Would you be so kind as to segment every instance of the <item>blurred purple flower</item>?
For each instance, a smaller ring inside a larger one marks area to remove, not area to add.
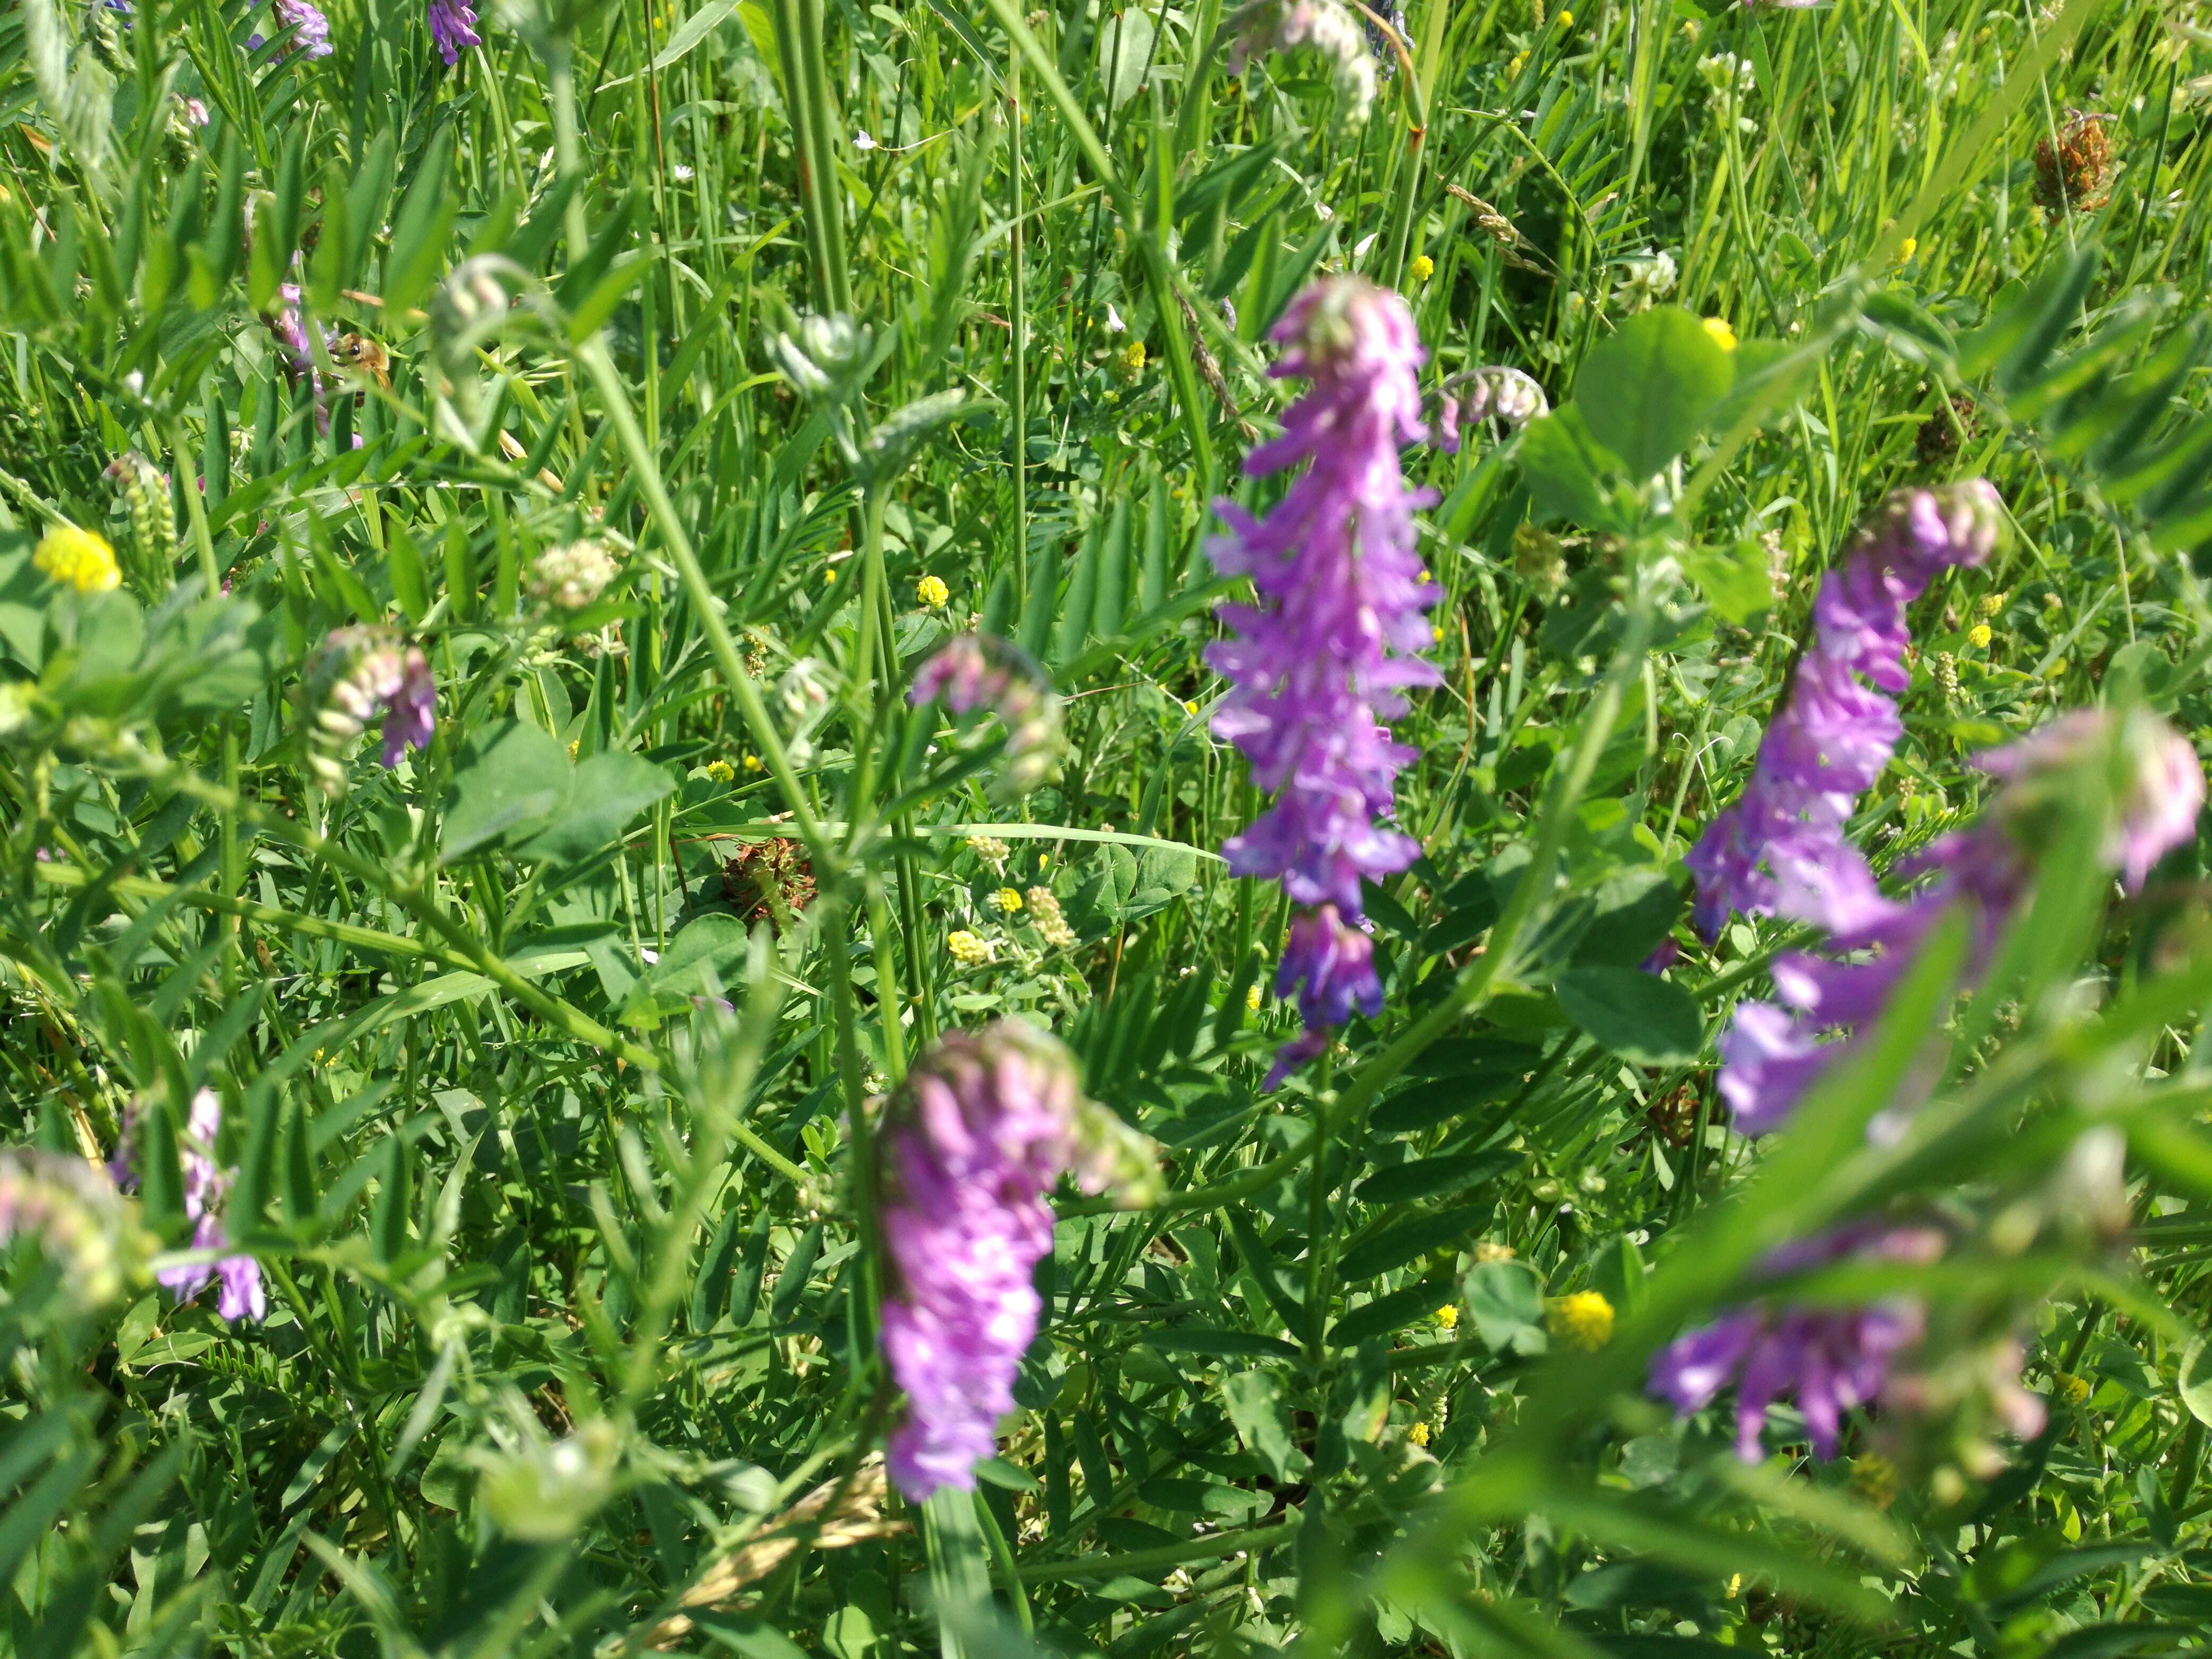
[[[1883,896],[1867,878],[1867,896],[1852,908],[1849,926],[1831,926],[1819,948],[1780,955],[1771,968],[1778,1003],[1743,1003],[1718,1043],[1723,1066],[1718,1086],[1742,1133],[1756,1135],[1780,1126],[1806,1091],[1882,1008],[1927,934],[1954,908],[1963,908],[1969,923],[1968,979],[1978,979],[2025,897],[2034,872],[2033,848],[2048,842],[2052,817],[2074,807],[2100,768],[2111,786],[2112,812],[2101,855],[2134,890],[2163,854],[2193,837],[2205,792],[2202,767],[2188,739],[2148,713],[2087,710],[2071,714],[1976,763],[2002,786],[1978,823],[1937,841],[1899,867],[1901,878],[1933,878],[1901,900]],[[1799,921],[1821,921],[1810,905],[1782,909]],[[1841,1033],[1842,1041],[1821,1042],[1822,1033]]]
[[[425,655],[419,648],[409,647],[402,656],[398,682],[386,697],[386,712],[382,729],[381,762],[387,769],[396,768],[405,750],[427,750],[434,731],[436,686]]]
[[[278,39],[288,44],[279,58],[296,52],[311,60],[331,56],[335,50],[329,39],[329,22],[325,15],[307,0],[275,0],[272,15],[278,27]],[[247,49],[258,51],[265,41],[258,32],[247,37]]]
[[[1737,1450],[1741,1459],[1755,1462],[1761,1455],[1760,1436],[1771,1407],[1778,1399],[1795,1398],[1819,1456],[1834,1455],[1844,1413],[1876,1399],[1888,1379],[1893,1357],[1918,1340],[1925,1323],[1924,1308],[1916,1298],[1899,1296],[1863,1309],[1753,1305],[1679,1338],[1653,1358],[1650,1389],[1685,1416],[1704,1409],[1731,1382],[1737,1386]],[[1944,1249],[1943,1236],[1933,1228],[1861,1225],[1786,1246],[1770,1254],[1757,1271],[1766,1279],[1805,1270],[1852,1255],[1869,1261],[1917,1263],[1934,1261]]]
[[[1902,732],[1901,717],[1885,693],[1907,689],[1905,609],[1942,568],[1982,562],[1995,544],[2002,522],[2001,502],[1985,480],[1943,488],[1899,491],[1863,528],[1842,564],[1826,578],[1814,605],[1814,636],[1762,742],[1753,775],[1740,799],[1714,819],[1686,860],[1697,881],[1696,924],[1708,938],[1715,936],[1731,909],[1750,915],[1780,915],[1846,933],[1876,920],[1883,902],[1865,860],[1843,834],[1860,794],[1880,777]]]
[[[939,701],[957,715],[987,708],[995,714],[1006,732],[1005,764],[993,790],[1002,798],[1025,793],[1049,780],[1057,770],[1063,748],[1060,702],[1046,671],[1016,646],[992,635],[968,634],[953,637],[916,671],[908,700],[915,706]]]
[[[882,1222],[893,1278],[882,1309],[882,1346],[908,1405],[886,1441],[888,1471],[908,1498],[920,1503],[941,1486],[972,1489],[974,1465],[994,1454],[997,1419],[1013,1408],[1012,1386],[1020,1359],[1036,1334],[1041,1304],[1030,1275],[1051,1244],[1054,1217],[1044,1196],[1063,1171],[1073,1171],[1087,1192],[1120,1183],[1130,1201],[1142,1201],[1152,1168],[1142,1139],[1080,1092],[1072,1055],[1055,1040],[1015,1021],[1000,1021],[976,1034],[951,1033],[921,1056],[885,1114],[881,1146]]]
[[[428,20],[434,46],[448,66],[457,65],[460,52],[481,46],[482,38],[476,33],[477,12],[468,0],[428,0]]]
[[[218,1166],[215,1149],[222,1122],[221,1103],[212,1091],[203,1089],[193,1097],[179,1150],[185,1212],[195,1224],[190,1246],[194,1250],[220,1250],[228,1243],[228,1233],[213,1209],[228,1190],[231,1176]],[[265,1298],[258,1261],[251,1255],[236,1254],[209,1262],[185,1263],[158,1269],[155,1279],[180,1302],[192,1300],[212,1281],[221,1279],[218,1312],[226,1321],[265,1316]],[[119,1189],[131,1192],[139,1184],[134,1150],[139,1115],[135,1109],[126,1115],[117,1146],[106,1169]]]
[[[1310,463],[1263,522],[1224,501],[1216,509],[1233,532],[1208,548],[1218,569],[1251,577],[1261,603],[1220,607],[1232,636],[1209,647],[1206,660],[1232,684],[1212,715],[1212,729],[1245,754],[1256,783],[1277,797],[1268,811],[1224,848],[1233,872],[1279,881],[1295,902],[1334,911],[1292,944],[1304,966],[1285,961],[1285,988],[1304,980],[1307,1019],[1370,1003],[1370,969],[1353,993],[1309,975],[1323,935],[1339,936],[1332,960],[1345,955],[1340,935],[1362,917],[1361,884],[1404,871],[1420,853],[1418,842],[1383,823],[1394,809],[1395,775],[1417,752],[1392,741],[1386,721],[1405,711],[1404,690],[1436,683],[1437,672],[1417,654],[1432,641],[1425,614],[1438,597],[1415,550],[1413,510],[1432,498],[1405,483],[1399,452],[1425,436],[1416,374],[1425,356],[1408,310],[1399,295],[1355,277],[1319,281],[1297,297],[1273,335],[1285,349],[1272,375],[1307,377],[1313,384],[1286,414],[1282,434],[1249,454],[1244,470],[1255,477]],[[1309,1042],[1279,1057],[1277,1072],[1314,1049]]]
[[[309,720],[307,765],[321,788],[334,796],[344,791],[347,775],[338,757],[380,714],[382,723],[381,763],[388,769],[396,768],[406,750],[427,748],[434,732],[436,686],[427,659],[420,648],[406,645],[389,629],[355,625],[331,631],[309,663],[302,679],[301,699]]]

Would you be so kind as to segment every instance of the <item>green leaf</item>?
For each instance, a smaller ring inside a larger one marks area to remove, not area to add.
[[[1102,16],[1098,24],[1099,65],[1109,107],[1118,109],[1142,88],[1152,58],[1155,30],[1151,14],[1140,6],[1133,5],[1114,16]]]
[[[1269,1372],[1255,1370],[1232,1375],[1222,1383],[1224,1401],[1231,1419],[1247,1449],[1267,1463],[1277,1482],[1287,1481],[1304,1473],[1309,1459],[1295,1443],[1290,1413],[1276,1377]]]
[[[1480,1204],[1459,1206],[1398,1223],[1346,1251],[1340,1263],[1340,1276],[1349,1284],[1376,1276],[1420,1256],[1453,1243],[1487,1222],[1495,1212],[1493,1204]]]
[[[1517,454],[1537,523],[1561,519],[1594,528],[1617,528],[1620,521],[1608,496],[1609,483],[1625,472],[1624,462],[1594,437],[1581,410],[1570,404],[1532,422],[1524,431]]]
[[[1694,998],[1686,989],[1636,969],[1612,965],[1569,969],[1559,975],[1554,987],[1561,1006],[1571,1020],[1602,1048],[1640,1065],[1681,1064],[1694,1059],[1705,1046],[1704,1022]]]
[[[1685,574],[1720,617],[1731,624],[1741,625],[1772,605],[1772,591],[1765,550],[1758,541],[1744,538],[1726,549],[1698,544],[1682,549],[1679,557]]]
[[[1658,472],[1686,448],[1731,386],[1736,374],[1731,354],[1715,339],[1698,317],[1680,307],[1662,306],[1633,317],[1590,352],[1576,382],[1574,400],[1595,439],[1620,458],[1632,478],[1640,481]]]
[[[1289,1342],[1256,1334],[1212,1327],[1189,1326],[1148,1333],[1140,1339],[1145,1344],[1164,1352],[1192,1354],[1205,1358],[1298,1358],[1298,1350]]]
[[[554,824],[523,842],[518,850],[522,855],[570,862],[589,856],[617,840],[630,819],[676,789],[676,781],[668,770],[628,751],[611,750],[592,755],[574,769]]]
[[[2178,1392],[2184,1406],[2197,1421],[2212,1426],[2212,1342],[2201,1334],[2191,1343],[2182,1356],[2178,1374]]]
[[[1540,1287],[1534,1272],[1522,1262],[1505,1261],[1479,1263],[1468,1272],[1462,1288],[1463,1300],[1479,1335],[1494,1352],[1533,1354],[1544,1352],[1547,1346]]]
[[[493,722],[470,735],[462,748],[441,824],[441,853],[447,863],[497,842],[508,834],[547,820],[568,797],[571,769],[561,744],[542,728],[512,718]]]
[[[411,308],[428,289],[441,264],[458,209],[459,197],[450,176],[454,128],[451,123],[441,125],[427,146],[416,178],[402,204],[393,226],[391,248],[386,260],[382,295],[387,314]]]

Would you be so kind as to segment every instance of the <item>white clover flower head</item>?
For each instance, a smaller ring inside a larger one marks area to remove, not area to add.
[[[545,549],[532,564],[527,586],[532,595],[561,611],[580,611],[593,604],[620,572],[620,565],[601,541],[588,538]]]

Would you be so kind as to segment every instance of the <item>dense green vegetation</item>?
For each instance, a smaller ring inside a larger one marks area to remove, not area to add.
[[[1309,47],[1230,61],[1250,12],[984,0],[497,1],[448,67],[418,5],[333,0],[326,57],[295,48],[295,4],[26,0],[0,20],[0,1647],[33,1655],[1139,1654],[2111,1656],[2203,1650],[2212,1622],[2210,1075],[2197,1052],[2212,963],[2202,841],[2125,893],[2100,865],[2103,786],[2067,789],[2034,827],[2039,873],[1993,955],[1939,925],[1871,1028],[1776,1135],[1734,1131],[1714,1042],[1806,931],[1773,916],[1692,927],[1684,854],[1742,787],[1808,638],[1815,591],[1890,491],[1986,477],[2003,499],[2003,543],[1915,604],[1902,740],[1850,834],[1893,877],[1993,797],[1974,755],[2077,708],[2142,708],[2210,736],[2212,9],[2193,1],[1840,0],[1826,7],[1416,0],[1358,80]],[[1268,331],[1310,282],[1351,273],[1402,294],[1428,354],[1423,391],[1492,365],[1532,375],[1554,413],[1407,447],[1441,683],[1410,695],[1395,816],[1422,855],[1364,896],[1386,1001],[1279,1087],[1267,1075],[1299,1016],[1273,992],[1291,907],[1219,857],[1267,802],[1218,714],[1218,495],[1262,513],[1283,490],[1241,470],[1297,393]],[[945,1035],[1012,1015],[1064,1041],[1095,1097],[1152,1139],[1159,1188],[1059,1189],[1037,1338],[976,1489],[906,1502],[877,1456],[902,1405],[881,1352],[883,1101]],[[1679,1418],[1645,1387],[1655,1352],[1776,1284],[1775,1248],[1877,1212],[1940,1228],[1941,1259],[1853,1259],[1784,1275],[1808,1306],[1924,1308],[1911,1393],[1849,1413],[1833,1458],[1788,1403],[1745,1462],[1729,1401]],[[1051,678],[1036,728],[908,696],[934,651],[974,629],[1017,642]],[[256,1263],[264,1316],[232,1318],[236,1285],[173,1294],[216,1258]],[[434,732],[403,749],[404,705],[434,681]]]

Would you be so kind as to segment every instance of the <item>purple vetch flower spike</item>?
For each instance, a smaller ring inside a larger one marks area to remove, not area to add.
[[[2051,843],[2051,820],[2077,807],[2100,773],[2109,790],[2110,819],[2100,851],[2130,890],[2138,890],[2160,857],[2193,838],[2206,793],[2203,768],[2189,739],[2148,711],[2087,710],[2071,714],[1975,763],[2002,786],[1990,806],[1973,826],[1936,842],[1899,868],[1901,878],[1925,882],[1902,900],[1881,896],[1862,860],[1848,868],[1864,874],[1864,894],[1848,906],[1827,905],[1832,918],[1848,911],[1848,921],[1830,927],[1817,949],[1784,953],[1771,966],[1778,1001],[1741,1004],[1718,1044],[1723,1064],[1718,1086],[1741,1132],[1757,1136],[1781,1126],[1811,1085],[1879,1013],[1927,936],[1948,912],[1963,909],[1968,926],[1967,982],[1978,981],[2030,890],[2037,848]],[[1899,1124],[1887,1114],[1874,1125],[1877,1137],[1894,1133]],[[1783,907],[1782,913],[1814,921],[1808,908]]]
[[[1285,414],[1282,434],[1249,454],[1244,470],[1255,477],[1309,463],[1263,522],[1224,501],[1215,509],[1233,532],[1208,547],[1218,569],[1251,577],[1260,603],[1220,607],[1232,636],[1209,647],[1206,661],[1232,684],[1212,714],[1212,730],[1245,755],[1255,782],[1276,796],[1269,809],[1223,848],[1232,872],[1279,881],[1292,900],[1313,912],[1295,924],[1282,986],[1305,985],[1301,1000],[1309,1024],[1340,1023],[1352,1007],[1380,1007],[1364,933],[1353,945],[1346,933],[1362,917],[1362,884],[1404,871],[1419,854],[1419,842],[1386,823],[1394,808],[1395,775],[1416,752],[1392,741],[1387,721],[1405,710],[1404,690],[1436,683],[1436,670],[1417,654],[1432,641],[1425,614],[1438,595],[1416,552],[1413,510],[1432,498],[1406,484],[1399,453],[1425,437],[1417,377],[1425,355],[1407,307],[1397,295],[1355,277],[1318,281],[1296,298],[1272,337],[1285,349],[1271,374],[1308,378],[1312,385]],[[1310,1032],[1277,1057],[1276,1079],[1327,1045]]]
[[[970,634],[956,636],[933,655],[915,673],[908,699],[914,706],[939,701],[956,715],[987,709],[995,713],[1006,732],[1004,767],[993,791],[1002,799],[1027,793],[1054,776],[1064,750],[1060,704],[1045,670],[1016,646],[994,635]]]
[[[214,1208],[228,1191],[232,1176],[220,1166],[215,1149],[222,1122],[221,1103],[212,1091],[203,1089],[193,1097],[179,1150],[185,1212],[195,1224],[189,1248],[196,1251],[221,1251],[229,1237]],[[211,1282],[221,1281],[218,1312],[228,1322],[265,1316],[265,1299],[258,1263],[252,1255],[240,1254],[160,1268],[154,1278],[181,1303],[193,1299]],[[134,1150],[139,1113],[135,1108],[127,1114],[108,1172],[119,1188],[128,1192],[138,1184]]]
[[[331,631],[311,660],[301,681],[301,700],[308,721],[308,769],[324,791],[334,797],[344,792],[348,776],[340,757],[373,719],[381,718],[381,761],[387,769],[396,768],[406,750],[426,749],[434,732],[436,686],[427,658],[419,647],[404,645],[393,631],[381,627],[354,626]]]
[[[483,43],[476,30],[477,14],[468,0],[428,0],[428,20],[434,46],[448,66],[457,65],[461,51],[477,48]]]
[[[917,1504],[942,1486],[972,1490],[975,1464],[994,1454],[997,1419],[1013,1408],[1012,1382],[1042,1311],[1030,1275],[1050,1246],[1054,1218],[1045,1195],[1064,1171],[1093,1194],[1113,1187],[1124,1204],[1143,1204],[1158,1188],[1149,1142],[1080,1091],[1073,1057],[1055,1039],[1009,1019],[975,1034],[950,1033],[920,1056],[884,1114],[880,1146],[883,1234],[893,1277],[882,1310],[882,1346],[908,1401],[886,1443],[890,1477]]]
[[[331,56],[335,50],[329,39],[329,24],[326,16],[308,0],[275,0],[272,15],[277,28],[277,39],[285,43],[280,58],[297,53],[311,60]],[[248,36],[247,49],[258,51],[265,42],[258,33]]]
[[[1925,1308],[1915,1298],[1899,1296],[1860,1309],[1755,1304],[1682,1336],[1653,1358],[1650,1389],[1685,1416],[1703,1409],[1732,1382],[1737,1387],[1737,1450],[1745,1462],[1758,1462],[1769,1409],[1778,1400],[1795,1398],[1817,1455],[1829,1458],[1837,1451],[1843,1415],[1881,1396],[1895,1356],[1918,1340],[1925,1323]],[[1759,1270],[1768,1279],[1852,1256],[1872,1261],[1925,1263],[1939,1257],[1945,1245],[1942,1233],[1932,1228],[1860,1224],[1771,1252]]]
[[[434,732],[436,685],[423,652],[411,646],[403,653],[398,682],[386,696],[382,731],[381,763],[388,769],[396,768],[405,750],[427,749]]]
[[[1941,569],[1982,562],[1996,544],[2002,522],[2002,501],[1985,480],[1896,493],[1862,528],[1841,563],[1825,579],[1814,606],[1814,635],[1761,744],[1753,775],[1738,801],[1715,817],[1686,860],[1697,881],[1696,925],[1711,939],[1733,909],[1747,915],[1779,915],[1840,933],[1879,921],[1883,903],[1865,860],[1844,836],[1859,795],[1881,775],[1902,732],[1901,716],[1886,693],[1907,688],[1905,610]]]

